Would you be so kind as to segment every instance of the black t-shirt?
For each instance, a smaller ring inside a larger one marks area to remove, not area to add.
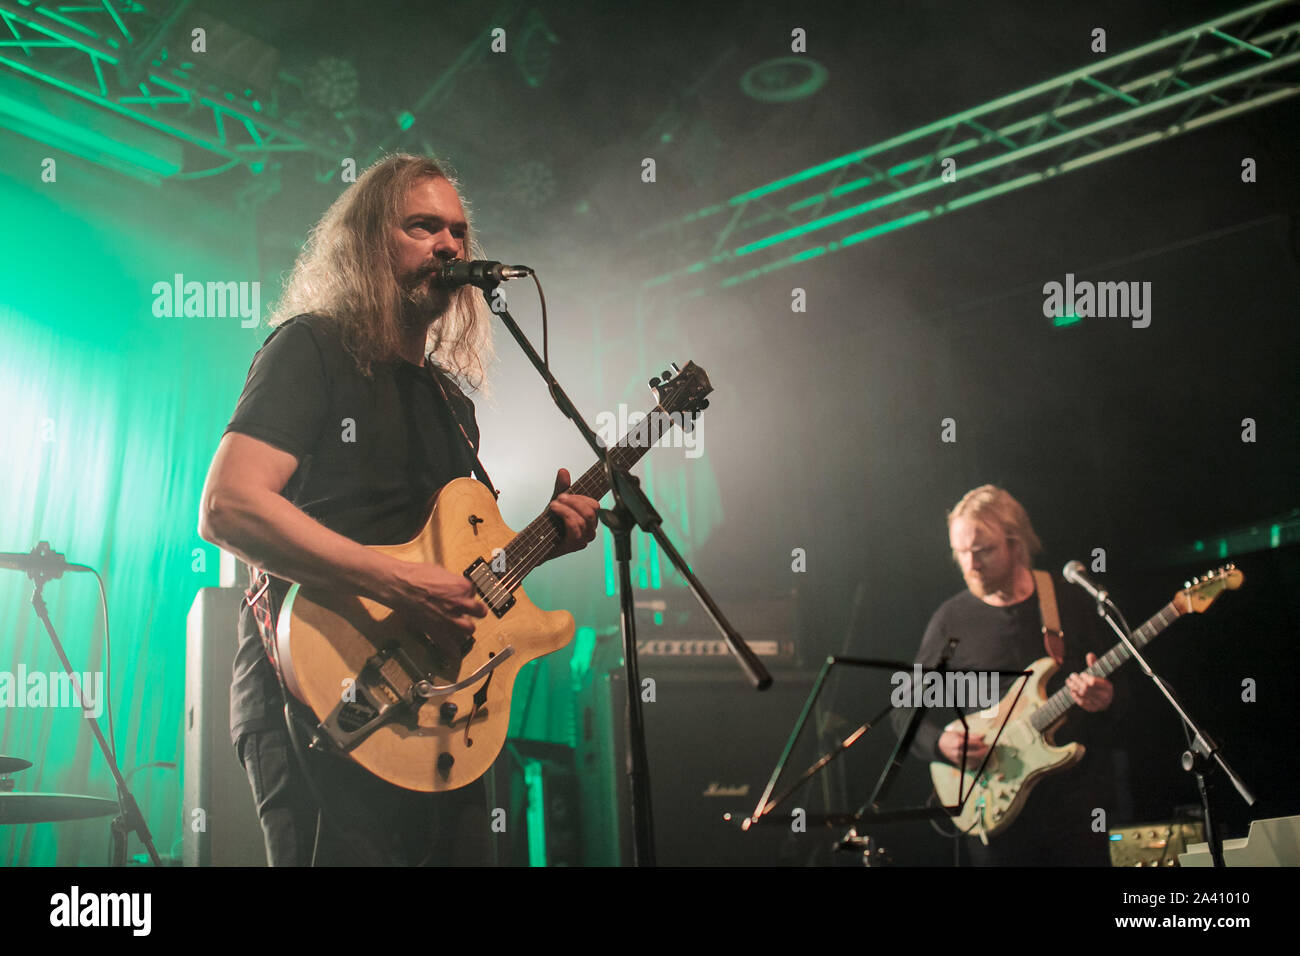
[[[1115,798],[1112,782],[1111,735],[1123,709],[1123,695],[1119,688],[1108,710],[1091,714],[1076,706],[1053,736],[1056,743],[1080,742],[1088,749],[1077,766],[1044,779],[1036,786],[1021,816],[997,841],[1056,839],[1063,830],[1074,834],[1085,828],[1094,807],[1114,808]],[[947,666],[948,671],[1023,670],[1036,660],[1046,656],[1037,590],[1023,602],[1003,607],[989,605],[966,589],[946,601],[932,616],[915,659],[927,669],[936,666],[950,637],[958,640]],[[1048,683],[1049,695],[1062,686],[1067,675],[1085,670],[1087,652],[1102,656],[1116,641],[1106,639],[1109,633],[1097,616],[1093,602],[1083,592],[1052,575],[1065,647],[1064,663]],[[910,750],[923,761],[944,761],[936,746],[944,727],[956,718],[952,709],[925,709]],[[912,712],[900,709],[891,716],[897,732],[901,732]],[[1002,677],[999,699],[1014,689],[1018,676]]]
[[[368,546],[408,542],[423,526],[433,497],[448,481],[471,474],[473,461],[465,436],[477,447],[479,438],[472,402],[429,362],[420,367],[404,361],[372,364],[372,376],[363,376],[328,321],[320,316],[297,316],[275,329],[253,359],[246,383],[227,429],[256,438],[294,455],[300,463],[281,494],[329,529]],[[248,731],[269,729],[282,724],[282,695],[247,606],[241,616],[231,692],[231,741]],[[273,579],[273,606],[277,608],[289,584]]]

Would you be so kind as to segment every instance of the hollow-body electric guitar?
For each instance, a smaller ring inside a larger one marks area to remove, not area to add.
[[[420,533],[408,543],[373,548],[403,561],[435,563],[467,575],[489,612],[456,649],[415,629],[399,613],[364,597],[293,586],[286,595],[276,627],[277,655],[287,688],[319,719],[314,746],[328,745],[392,784],[424,792],[453,790],[477,780],[495,760],[506,740],[513,683],[524,664],[567,646],[575,631],[574,618],[566,611],[544,611],[532,603],[520,586],[524,577],[549,557],[563,536],[559,523],[546,511],[516,535],[505,525],[490,490],[475,478],[457,478],[443,487],[433,501],[429,518]],[[690,362],[678,372],[650,381],[658,404],[610,450],[614,466],[628,469],[674,425],[689,429],[711,390],[706,373]],[[571,485],[569,492],[599,500],[610,488],[603,464],[599,462]]]
[[[1085,755],[1084,745],[1075,742],[1055,747],[1052,737],[1075,702],[1064,686],[1049,698],[1045,687],[1059,667],[1050,656],[1035,661],[1028,669],[1031,673],[1020,689],[1019,683],[991,710],[967,716],[968,734],[993,746],[984,767],[977,765],[963,773],[947,762],[931,762],[931,776],[936,793],[945,806],[955,806],[965,800],[953,823],[962,831],[986,840],[1010,826],[1025,806],[1032,788],[1045,777],[1073,766]],[[1132,633],[1133,644],[1140,649],[1182,614],[1204,612],[1224,589],[1237,589],[1243,582],[1242,572],[1230,564],[1179,591],[1168,605]],[[1122,641],[1083,672],[1105,678],[1132,657]],[[949,724],[946,730],[961,730],[960,720]]]

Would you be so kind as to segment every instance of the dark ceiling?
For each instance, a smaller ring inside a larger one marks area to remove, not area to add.
[[[536,234],[574,227],[614,239],[800,169],[1079,67],[1097,56],[1088,49],[1093,28],[1104,27],[1113,54],[1242,6],[1229,0],[1111,0],[1051,6],[996,0],[974,3],[934,0],[879,3],[625,3],[579,2],[518,4],[392,2],[344,3],[230,0],[213,9],[222,20],[278,50],[280,68],[301,78],[323,57],[344,57],[357,69],[360,106],[386,119],[410,108],[495,23],[507,24],[508,55],[490,55],[451,76],[451,96],[420,117],[405,135],[389,124],[390,145],[416,150],[428,145],[455,163],[488,233]],[[760,103],[741,90],[741,76],[761,62],[790,55],[791,29],[806,30],[808,56],[828,71],[826,84],[808,98],[788,103]],[[539,83],[529,87],[514,55],[531,30],[531,49],[550,56],[533,64]],[[660,189],[640,189],[640,162],[655,157]],[[284,191],[292,196],[296,177],[287,176]]]

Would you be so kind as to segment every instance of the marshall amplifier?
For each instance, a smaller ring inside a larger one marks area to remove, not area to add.
[[[722,672],[681,673],[647,659],[642,660],[641,677],[654,679],[654,702],[643,702],[658,866],[749,866],[804,865],[814,858],[826,863],[830,838],[825,830],[813,827],[798,833],[785,826],[740,831],[739,821],[754,809],[809,692],[815,674],[800,672],[779,673],[770,689],[757,693],[745,679]],[[627,796],[625,718],[626,697],[623,675],[615,671],[594,682],[593,693],[584,694],[580,752],[590,808],[617,810],[599,820],[604,834],[593,834],[592,850],[607,845],[606,855],[587,861],[631,864],[631,821]],[[821,784],[791,802],[812,814],[826,812],[828,799],[838,810],[847,802],[825,792]]]
[[[725,641],[721,639],[707,639],[653,638],[648,640],[638,639],[639,659],[643,665],[650,662],[677,663],[688,666],[706,661],[711,664],[713,659],[721,659],[729,664],[732,660],[732,655]],[[746,636],[746,641],[755,654],[768,666],[788,666],[795,663],[794,642],[790,640],[751,640]]]
[[[657,663],[680,671],[694,671],[701,667],[724,671],[735,666],[730,650],[707,614],[689,591],[674,591],[636,602],[638,617],[638,654],[643,668]],[[797,594],[790,591],[771,594],[722,597],[715,596],[731,624],[739,631],[756,655],[770,668],[797,667]]]
[[[775,677],[772,688],[757,693],[745,679],[708,615],[688,591],[660,592],[636,601],[640,676],[654,681],[653,702],[643,702],[658,864],[665,866],[798,864],[829,841],[823,832],[794,833],[787,827],[740,831],[739,821],[753,810],[808,695],[815,674],[799,670],[797,593],[714,594],[724,613]],[[584,861],[588,866],[631,863],[626,741],[626,693],[618,628],[599,635],[591,667],[579,690],[578,766],[584,836]],[[795,801],[810,813],[823,812],[825,794],[820,790]]]

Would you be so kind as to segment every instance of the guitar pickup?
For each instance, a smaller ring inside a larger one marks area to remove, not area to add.
[[[464,573],[474,585],[479,596],[493,613],[500,618],[513,607],[516,601],[513,595],[505,589],[487,562],[480,556]]]

